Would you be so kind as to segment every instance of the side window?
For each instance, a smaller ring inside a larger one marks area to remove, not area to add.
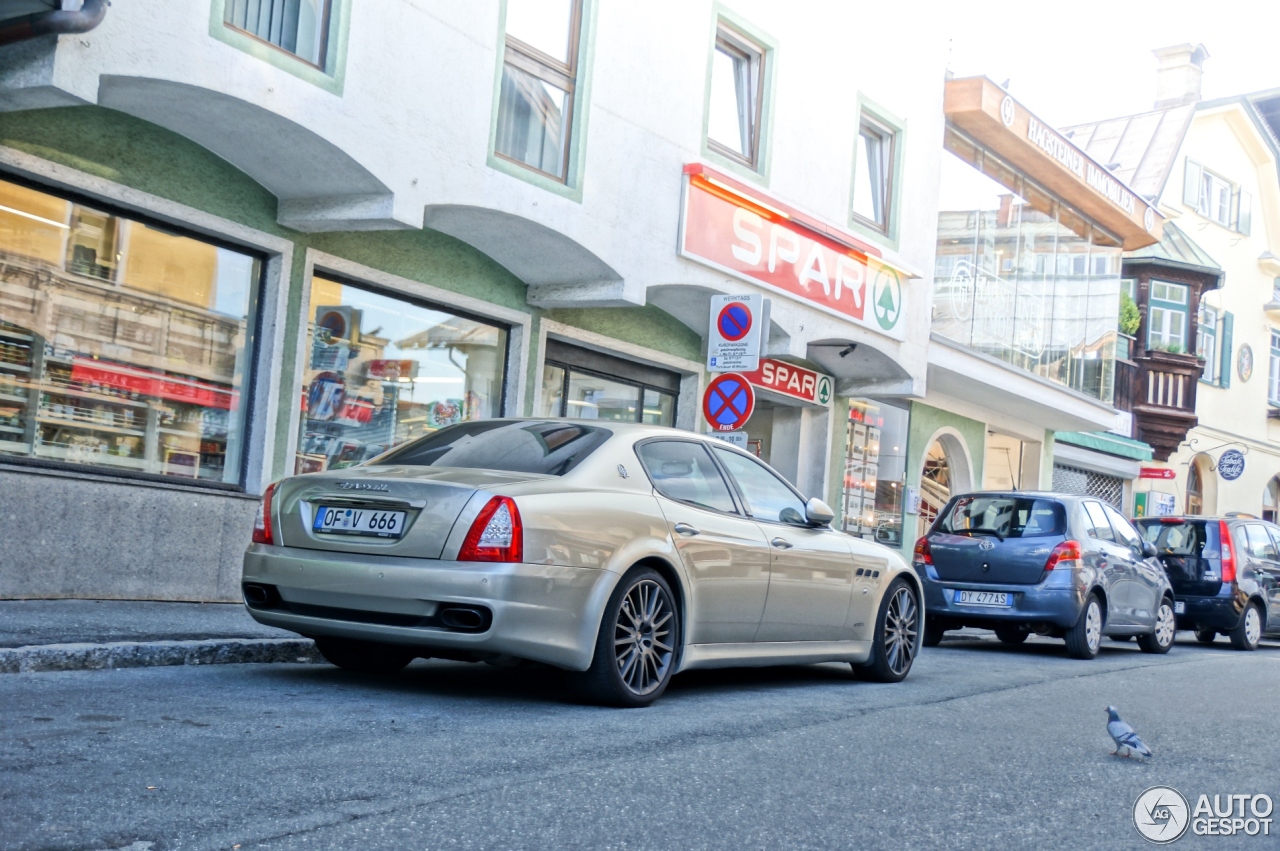
[[[1273,527],[1266,527],[1270,535],[1274,547],[1280,552],[1280,529]]]
[[[1095,539],[1110,542],[1117,541],[1101,504],[1096,502],[1088,501],[1083,503],[1089,523],[1093,526],[1092,534]]]
[[[654,487],[663,495],[674,500],[722,512],[733,513],[736,509],[728,487],[705,447],[691,441],[658,441],[644,444],[636,449]]]
[[[1245,527],[1249,553],[1252,557],[1269,560],[1277,560],[1276,548],[1267,532],[1266,528],[1258,524],[1249,524]]]
[[[1109,519],[1119,541],[1125,544],[1140,553],[1142,548],[1140,536],[1132,526],[1120,513],[1109,506],[1104,506],[1104,512]]]
[[[747,456],[716,447],[717,456],[726,467],[746,498],[748,510],[755,519],[770,522],[777,522],[801,525],[805,524],[805,509],[803,501],[781,480],[762,464]]]

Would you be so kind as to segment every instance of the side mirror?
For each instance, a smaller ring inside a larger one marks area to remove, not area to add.
[[[1158,555],[1158,551],[1153,543],[1149,541],[1143,540],[1141,546],[1143,558],[1148,558],[1155,557]]]
[[[810,525],[826,527],[830,525],[835,516],[833,510],[823,501],[815,497],[808,499],[805,505],[806,520]]]

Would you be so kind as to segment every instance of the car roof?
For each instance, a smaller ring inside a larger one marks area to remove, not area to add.
[[[1096,498],[1089,495],[1072,494],[1048,491],[1030,490],[1007,491],[1001,490],[984,490],[955,495],[959,497],[994,497],[1027,498],[1066,500],[1074,500],[1088,498]]]

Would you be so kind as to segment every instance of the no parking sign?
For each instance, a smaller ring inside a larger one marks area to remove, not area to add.
[[[753,371],[759,368],[762,329],[767,320],[763,295],[758,294],[746,295],[717,295],[710,299],[710,325],[708,339],[708,371],[719,372]]]
[[[734,373],[729,373],[715,377],[708,385],[703,398],[703,414],[713,431],[734,431],[742,427],[750,418],[754,408],[755,398],[751,385],[744,376]]]

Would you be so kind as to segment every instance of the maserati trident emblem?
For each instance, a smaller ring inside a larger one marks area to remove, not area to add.
[[[390,487],[385,483],[372,483],[343,481],[337,483],[337,487],[344,490],[362,490],[388,492]]]

